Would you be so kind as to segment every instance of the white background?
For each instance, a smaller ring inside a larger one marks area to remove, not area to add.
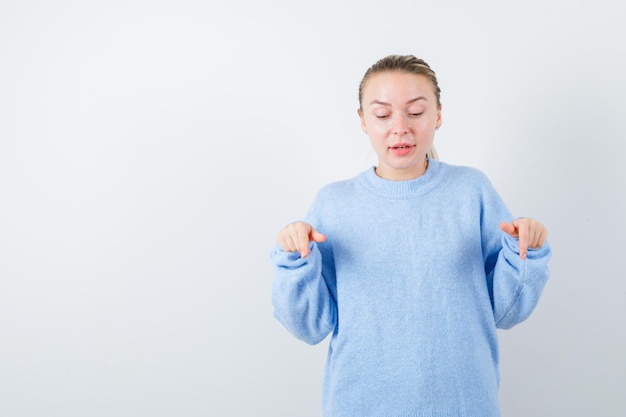
[[[626,58],[623,1],[452,1],[215,1],[1,1],[0,6],[0,417],[185,416],[320,417],[320,380],[328,341],[312,348],[294,339],[273,319],[270,294],[273,271],[268,258],[277,232],[285,224],[303,216],[320,185],[354,175],[376,162],[356,116],[358,84],[367,66],[389,53],[415,54],[427,60],[439,75],[445,121],[435,141],[442,161],[479,167],[489,176],[515,215],[537,218],[548,226],[554,251],[552,277],[533,316],[518,327],[501,333],[502,374],[501,399],[504,417],[626,416],[625,255],[625,174]]]

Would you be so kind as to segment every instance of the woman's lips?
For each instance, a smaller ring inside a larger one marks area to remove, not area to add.
[[[401,156],[406,155],[412,151],[415,146],[416,145],[406,144],[398,144],[389,148],[394,155]]]

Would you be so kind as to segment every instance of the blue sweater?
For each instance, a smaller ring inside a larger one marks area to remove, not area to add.
[[[536,250],[529,249],[526,261],[520,259],[517,240],[501,231],[498,223],[514,219],[485,175],[476,169],[451,165],[431,160],[425,174],[417,179],[405,181],[388,181],[377,176],[372,168],[351,179],[327,185],[320,190],[305,220],[328,237],[324,243],[311,243],[312,252],[304,259],[298,252],[284,252],[277,245],[271,256],[276,271],[273,286],[274,315],[294,336],[310,344],[319,343],[332,332],[324,377],[323,408],[325,417],[499,417],[498,392],[499,378],[497,328],[509,328],[526,319],[535,307],[548,277],[548,263],[551,253],[548,243]]]

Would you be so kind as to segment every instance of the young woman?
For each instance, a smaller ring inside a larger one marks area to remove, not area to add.
[[[313,345],[331,335],[323,387],[323,408],[325,417],[499,417],[498,392],[499,378],[497,328],[509,328],[526,319],[535,307],[548,277],[548,261],[551,255],[544,225],[532,219],[513,217],[485,175],[474,168],[449,165],[433,158],[433,138],[442,121],[439,83],[428,64],[417,57],[392,55],[381,59],[366,71],[359,90],[361,128],[369,137],[378,158],[377,165],[348,180],[332,183],[320,189],[305,220],[289,224],[279,234],[271,257],[276,271],[273,287],[274,316],[296,337]]]

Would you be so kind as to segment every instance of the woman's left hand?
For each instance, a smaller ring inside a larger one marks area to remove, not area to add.
[[[515,238],[519,239],[520,256],[522,259],[526,259],[528,248],[536,249],[541,247],[545,243],[547,236],[547,229],[542,224],[535,220],[528,218],[517,218],[510,223],[504,222],[500,223],[500,228],[506,233]]]

